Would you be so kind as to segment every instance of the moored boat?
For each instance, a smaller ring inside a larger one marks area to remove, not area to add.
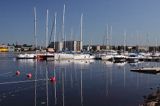
[[[125,62],[126,60],[126,56],[122,55],[115,55],[113,56],[114,62]]]
[[[26,53],[22,54],[18,54],[16,57],[18,59],[35,59],[36,58],[36,54],[33,54]]]
[[[127,63],[134,63],[139,61],[139,58],[138,54],[134,53],[129,53],[127,57],[126,56],[126,60],[129,62]]]
[[[74,54],[74,59],[77,60],[86,60],[95,59],[95,56],[88,54]]]
[[[69,53],[54,53],[54,60],[62,60],[73,59],[73,54]]]

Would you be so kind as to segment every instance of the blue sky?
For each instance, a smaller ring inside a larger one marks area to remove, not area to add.
[[[54,18],[54,13],[57,12],[57,36],[61,36],[62,18],[63,5],[66,4],[65,25],[65,34],[68,40],[70,36],[71,29],[73,29],[73,36],[77,41],[80,37],[80,17],[82,12],[84,14],[83,29],[83,38],[84,44],[88,44],[90,41],[93,44],[103,44],[104,40],[104,36],[106,35],[106,28],[107,24],[112,27],[113,31],[112,32],[112,44],[120,45],[123,44],[124,36],[124,29],[127,33],[126,43],[130,45],[136,45],[134,44],[145,45],[156,45],[156,39],[159,45],[160,35],[160,0],[0,0],[0,43],[13,43],[17,42],[20,44],[26,43],[29,44],[33,44],[34,40],[34,20],[33,7],[37,7],[37,32],[38,44],[45,45],[45,27],[46,9],[49,9],[49,33],[50,35],[52,22]]]

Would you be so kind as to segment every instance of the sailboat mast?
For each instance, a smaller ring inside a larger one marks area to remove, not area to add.
[[[48,46],[48,10],[47,8],[46,17],[46,49]]]
[[[56,21],[57,13],[55,11],[55,20],[54,25],[55,23],[54,28],[54,48],[55,50],[55,45],[56,33]]]
[[[36,7],[34,7],[34,35],[35,47],[37,50],[37,34],[36,30],[37,24],[36,26],[37,22],[36,9]]]
[[[83,42],[82,41],[83,37],[82,39],[83,31],[83,27],[82,29],[83,25],[83,12],[81,15],[81,23],[80,30],[81,28],[80,36],[81,34],[80,41],[80,50],[84,49],[83,48],[83,43],[82,45]]]
[[[140,45],[139,44],[139,32],[137,30],[136,34],[137,32],[136,41],[137,41],[136,43],[137,49],[138,54],[139,52],[139,50],[138,49]]]
[[[65,11],[65,3],[64,5],[63,12],[63,16],[62,29],[62,42],[64,43],[65,36],[64,33],[64,27],[65,19],[64,21]]]
[[[106,50],[109,44],[109,30],[108,32],[109,28],[108,27],[109,27],[107,23],[107,27],[106,29],[107,29],[106,42]]]
[[[112,51],[112,25],[110,28],[110,44],[111,48],[110,48]]]
[[[124,30],[124,54],[126,50],[126,30]]]

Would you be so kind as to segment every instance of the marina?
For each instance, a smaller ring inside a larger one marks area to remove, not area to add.
[[[154,1],[136,0],[132,1],[124,0],[120,1],[110,0],[75,0],[22,0],[0,0],[0,10],[2,10],[0,16],[0,38],[0,106],[83,106],[160,106],[160,50],[160,29],[160,13],[160,1]]]

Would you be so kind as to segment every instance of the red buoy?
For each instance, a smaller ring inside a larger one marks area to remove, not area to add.
[[[27,78],[31,79],[32,78],[32,74],[30,73],[28,73],[27,76]]]
[[[16,71],[16,75],[19,76],[20,75],[20,71]]]
[[[54,76],[50,78],[50,82],[53,83],[57,80],[56,79]]]

